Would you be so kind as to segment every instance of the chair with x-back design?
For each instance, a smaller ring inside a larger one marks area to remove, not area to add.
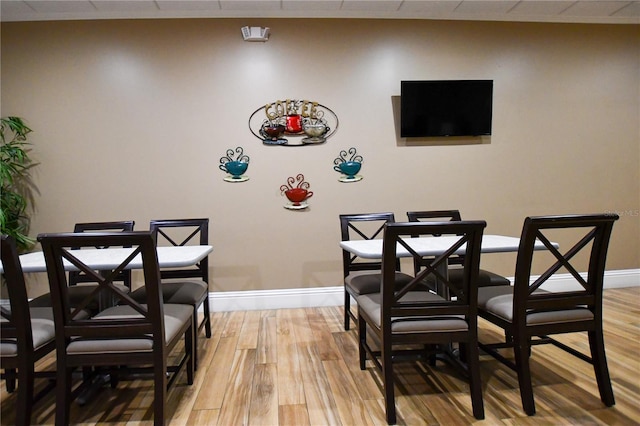
[[[9,306],[0,305],[0,363],[4,372],[1,376],[6,380],[7,392],[15,392],[16,377],[18,382],[18,391],[17,404],[15,408],[15,425],[31,425],[32,409],[34,404],[47,391],[53,389],[55,383],[51,384],[34,396],[34,378],[39,377],[56,377],[50,372],[35,371],[35,363],[55,349],[55,332],[52,309],[48,307],[29,308],[25,283],[22,269],[18,255],[15,240],[7,235],[2,235],[2,242],[0,251],[3,268],[3,273],[9,298]]]
[[[432,211],[408,211],[407,215],[410,222],[429,221],[462,221],[459,210],[434,210]],[[480,269],[477,282],[477,285],[481,287],[490,286],[511,285],[510,281],[505,277],[487,270]],[[459,266],[464,262],[463,256],[454,256],[450,261],[450,265],[459,265],[449,268],[449,278],[453,283],[461,283],[462,277],[462,270]],[[416,260],[414,264],[415,273],[418,273],[422,265]],[[436,287],[436,283],[428,283],[429,287]]]
[[[363,259],[343,249],[342,254],[343,263],[344,305],[344,329],[349,331],[350,319],[357,321],[355,314],[351,312],[351,299],[363,294],[379,292],[381,277],[381,260]],[[395,221],[394,213],[389,212],[380,213],[346,214],[339,215],[342,241],[357,240],[369,240],[381,237],[384,225]],[[400,260],[396,262],[397,279],[402,282],[410,280],[409,276],[400,272]]]
[[[589,215],[574,215],[531,217],[525,218],[516,263],[514,286],[484,287],[479,289],[478,312],[481,317],[503,329],[506,337],[505,342],[497,343],[480,343],[481,348],[517,372],[523,409],[529,415],[535,414],[535,408],[530,360],[532,356],[532,345],[550,343],[593,365],[601,400],[607,407],[615,404],[605,353],[602,304],[605,263],[612,227],[618,216],[614,214],[593,214]],[[587,332],[590,356],[548,336],[576,332]],[[512,348],[515,356],[515,362],[497,351],[501,348]],[[552,241],[568,241],[568,249],[561,252]],[[546,267],[539,276],[532,276],[533,265]],[[560,271],[564,273],[562,281],[550,279]],[[547,250],[535,250],[536,241],[542,242]],[[573,288],[566,287],[569,280],[573,280]]]
[[[138,232],[43,234],[38,236],[44,253],[52,298],[56,341],[56,424],[63,425],[69,424],[70,404],[76,394],[72,389],[72,373],[75,368],[98,367],[112,371],[115,375],[124,376],[129,369],[138,373],[146,371],[152,375],[154,383],[154,424],[164,424],[167,418],[166,407],[167,388],[173,384],[182,368],[186,368],[188,385],[193,383],[194,368],[193,309],[187,305],[163,303],[160,287],[161,281],[154,238],[148,230]],[[118,304],[103,310],[91,318],[79,316],[87,306],[72,306],[69,299],[67,274],[65,268],[67,262],[93,279],[98,287],[98,291],[108,293]],[[128,292],[113,284],[114,279],[136,258],[141,258],[143,266],[143,279],[147,297],[143,304],[132,299]],[[96,269],[81,261],[82,247],[110,246],[131,247],[130,252],[121,254],[114,267]],[[174,350],[180,342],[184,348],[180,353]]]
[[[211,337],[211,325],[209,295],[209,269],[208,256],[192,267],[161,269],[162,282],[161,291],[165,303],[190,305],[194,313],[194,324],[196,348],[195,358],[197,363],[198,333],[200,329],[205,328],[205,334],[207,338]],[[208,232],[209,218],[199,219],[180,219],[154,220],[150,221],[150,230],[154,236],[158,246],[208,245]],[[144,287],[136,290],[131,294],[134,299],[141,301],[146,297]],[[202,321],[198,324],[198,309],[202,305],[204,317]]]
[[[473,413],[476,419],[484,419],[477,338],[477,281],[482,236],[486,223],[482,221],[461,221],[441,223],[390,223],[385,225],[384,232],[382,260],[382,285],[379,292],[357,296],[358,310],[358,330],[360,369],[365,370],[367,355],[381,371],[384,391],[386,419],[389,424],[396,424],[393,362],[403,360],[402,353],[408,350],[407,346],[428,345],[438,354],[443,354],[468,377]],[[411,248],[410,243],[413,237],[429,236],[440,235],[453,237],[451,243],[439,256],[423,256]],[[405,284],[399,284],[396,278],[396,263],[399,248],[404,248],[414,260],[420,260],[422,267],[416,276]],[[462,279],[460,283],[452,283],[441,268],[447,269],[450,257],[456,257],[461,250],[464,255]],[[447,298],[433,292],[424,290],[422,282],[432,274],[446,286],[451,297]],[[459,342],[462,361],[454,353],[451,346],[452,342]],[[376,346],[369,343],[372,338]]]

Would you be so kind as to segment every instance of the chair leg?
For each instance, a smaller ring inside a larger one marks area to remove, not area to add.
[[[344,294],[344,328],[347,332],[350,328],[350,295],[345,289]]]
[[[72,369],[65,366],[64,362],[57,362],[56,387],[56,416],[55,425],[68,425],[70,419],[71,393],[71,389]]]
[[[198,364],[198,359],[197,355],[198,347],[198,335],[199,331],[198,320],[198,309],[197,305],[193,305],[193,317],[192,321],[193,335],[193,344],[195,348],[193,353],[194,365],[195,370],[197,370]]]
[[[167,388],[167,378],[166,374],[167,370],[167,362],[166,357],[163,357],[162,362],[154,363],[154,402],[153,400],[154,408],[154,425],[164,425],[166,417],[165,415]]]
[[[484,419],[484,408],[482,392],[482,386],[480,374],[479,353],[479,349],[477,343],[469,342],[461,345],[465,350],[467,361],[468,370],[473,413],[475,418],[479,420]]]
[[[529,340],[523,341],[518,337],[514,337],[514,347],[513,347],[520,391],[523,408],[526,414],[530,416],[535,415],[535,405],[533,391],[529,361],[530,355],[530,344]]]
[[[615,400],[611,384],[607,363],[605,351],[603,334],[601,329],[599,330],[588,332],[589,341],[593,365],[596,378],[602,402],[608,407],[615,405]]]
[[[16,369],[5,369],[5,381],[6,389],[8,393],[11,393],[15,391],[16,383]]]
[[[26,426],[31,424],[31,417],[33,405],[34,379],[33,362],[32,360],[30,363],[31,368],[18,368],[18,396],[16,416],[16,425]]]
[[[195,362],[195,354],[197,350],[195,346],[195,337],[197,334],[197,328],[194,328],[193,325],[185,332],[185,351],[188,357],[188,360],[186,368],[187,370],[187,384],[192,385],[194,380]]]
[[[212,334],[211,323],[210,310],[209,301],[209,297],[208,294],[203,304],[204,315],[205,329],[205,334],[207,338],[211,338]],[[197,332],[197,328],[195,331]]]
[[[366,352],[365,348],[366,344],[366,322],[363,318],[359,316],[358,321],[358,331],[359,353],[360,369],[365,371],[366,365]]]
[[[383,380],[386,418],[388,424],[391,425],[396,424],[396,413],[395,400],[393,376],[392,355],[391,346],[388,342],[389,339],[384,339],[385,341],[382,346],[381,360],[382,362],[382,372]]]

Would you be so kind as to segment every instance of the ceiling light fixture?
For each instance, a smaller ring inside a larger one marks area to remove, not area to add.
[[[270,28],[266,27],[252,27],[246,26],[241,28],[242,34],[244,41],[255,41],[264,42],[268,41]]]

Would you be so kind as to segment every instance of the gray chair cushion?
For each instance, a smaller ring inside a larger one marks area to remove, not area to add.
[[[381,271],[354,271],[347,276],[344,281],[345,285],[349,289],[350,293],[357,295],[376,293],[380,292],[381,280]],[[398,286],[403,286],[410,282],[414,278],[409,275],[397,271],[395,280]]]
[[[78,306],[95,288],[98,284],[82,283],[75,285],[69,287],[69,299],[71,306]],[[33,299],[29,303],[29,307],[51,307],[52,305],[51,297],[50,293],[46,293]],[[87,305],[87,310],[88,309],[95,313],[99,312],[99,303],[97,297]],[[114,286],[124,293],[128,293],[129,289],[124,284],[114,283]]]
[[[52,307],[30,307],[29,312],[30,310],[32,333],[32,338],[34,346],[34,351],[38,349],[51,341],[55,339],[55,325]],[[5,339],[0,340],[0,355],[4,357],[17,355],[17,345],[12,341],[15,339]],[[78,313],[77,318],[88,318],[90,313],[83,311]],[[0,322],[7,321],[3,318],[0,318]]]
[[[208,288],[207,283],[201,280],[189,280],[185,281],[182,280],[178,281],[162,281],[160,288],[162,292],[164,304],[180,304],[197,305],[208,296]],[[131,296],[135,301],[143,302],[146,298],[146,290],[143,286],[131,292]]]
[[[75,354],[118,353],[132,351],[153,351],[153,342],[151,338],[124,338],[120,339],[77,339],[71,342],[67,347],[67,352]],[[184,305],[180,305],[164,304],[164,314],[165,341],[170,341],[174,339],[182,326],[186,322],[192,323],[193,310],[190,306]],[[139,318],[142,316],[130,306],[123,305],[105,309],[94,317],[96,319],[114,319]]]
[[[499,286],[508,286],[512,283],[506,278],[490,271],[480,269],[479,271],[477,285],[478,287]],[[454,284],[460,284],[462,281],[463,269],[460,267],[450,267],[448,272],[450,281]],[[431,274],[425,281],[432,287],[432,285],[435,281],[435,277]]]
[[[451,316],[445,317],[439,316],[431,319],[417,320],[413,319],[409,320],[405,320],[397,318],[392,318],[392,333],[398,333],[429,332],[445,332],[467,331],[468,325],[464,318],[459,316]],[[356,298],[359,308],[371,318],[377,327],[381,326],[380,320],[381,316],[380,312],[381,308],[381,294],[379,293],[360,295]],[[417,291],[413,292],[409,292],[399,300],[407,302],[441,301],[445,299],[438,295],[427,291]]]
[[[498,316],[510,322],[513,321],[513,286],[505,286],[503,287],[487,287],[478,289],[478,308]],[[583,320],[592,320],[594,317],[592,312],[582,306],[578,306],[574,309],[571,309],[533,313],[527,315],[527,325],[536,325],[576,321]],[[545,292],[545,290],[536,290],[536,292]]]

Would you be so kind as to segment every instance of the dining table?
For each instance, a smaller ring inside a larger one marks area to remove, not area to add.
[[[406,238],[406,243],[419,254],[423,256],[438,256],[451,247],[459,238],[455,236],[435,236],[429,237]],[[349,240],[340,242],[341,248],[357,256],[368,259],[381,259],[382,255],[383,239],[372,239],[366,240]],[[517,252],[519,248],[520,238],[502,235],[484,234],[482,240],[481,249],[481,253],[496,253]],[[404,247],[398,245],[397,252],[397,257],[412,257],[411,253]],[[542,242],[536,241],[535,250],[542,250],[546,248]],[[464,254],[464,245],[456,252],[459,254]],[[552,243],[557,249],[558,243]]]
[[[189,246],[161,246],[157,247],[158,264],[160,268],[173,268],[193,266],[210,254],[213,250],[212,245],[191,245]],[[85,249],[74,251],[79,260],[88,266],[97,270],[108,270],[118,266],[131,254],[134,248],[119,248]],[[18,256],[24,273],[30,273],[47,272],[46,264],[43,251],[36,251]],[[143,265],[141,255],[137,255],[128,265],[125,269],[142,269]],[[65,260],[64,264],[67,271],[73,271],[78,269]],[[0,273],[4,272],[0,264]]]
[[[406,238],[405,241],[409,247],[421,256],[438,256],[442,254],[458,241],[460,237],[442,235],[444,236],[427,236]],[[339,243],[341,248],[359,257],[367,259],[382,259],[383,247],[383,239],[363,239],[361,240],[346,240]],[[521,238],[502,235],[484,234],[481,245],[481,253],[501,253],[518,252]],[[400,258],[413,256],[403,245],[397,245],[396,256]],[[444,262],[439,265],[438,271],[444,277],[448,276],[448,264]],[[445,297],[448,297],[447,287],[437,282],[438,293]],[[546,246],[540,241],[536,241],[534,250],[545,250]],[[464,254],[465,244],[456,251],[456,254]],[[559,247],[558,243],[551,242],[555,249]]]
[[[210,245],[191,245],[187,246],[157,246],[157,252],[158,264],[160,268],[180,268],[195,265],[211,253],[214,248]],[[108,271],[119,266],[133,252],[134,248],[111,247],[107,248],[87,248],[74,251],[74,255],[87,266],[102,271]],[[43,251],[35,251],[18,256],[24,273],[42,273],[48,271]],[[95,378],[77,397],[78,405],[84,405],[93,397],[99,388],[109,382],[108,374],[98,374]],[[139,254],[127,265],[126,269],[143,269],[143,264],[141,254]],[[64,259],[65,270],[70,271],[79,270],[73,265]],[[101,297],[99,303],[101,309],[110,305],[113,300],[105,300]],[[0,262],[0,274],[4,271]]]

